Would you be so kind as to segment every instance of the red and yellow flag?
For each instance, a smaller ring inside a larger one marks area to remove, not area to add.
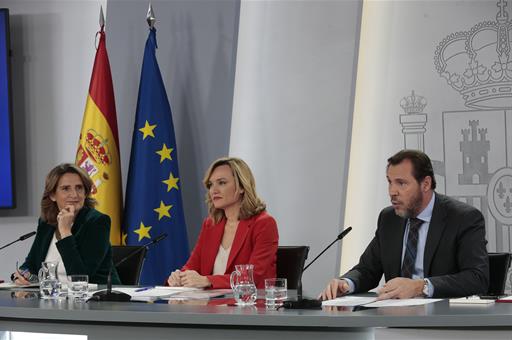
[[[81,130],[76,158],[76,164],[87,171],[94,183],[93,196],[98,202],[96,209],[111,217],[111,227],[110,240],[113,245],[121,244],[122,185],[121,180],[118,131],[113,86],[109,62],[105,42],[105,33],[103,27],[99,33],[100,39],[95,58],[90,84]]]

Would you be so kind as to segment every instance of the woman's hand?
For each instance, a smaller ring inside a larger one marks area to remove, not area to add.
[[[172,272],[167,281],[168,285],[172,287],[178,287],[182,286],[180,278],[180,270],[174,270],[176,271]]]
[[[202,288],[206,288],[211,286],[211,283],[206,276],[203,276],[197,273],[196,271],[192,270],[187,270],[179,273],[181,285],[185,287]]]
[[[58,228],[61,240],[62,239],[72,235],[71,232],[71,228],[74,222],[75,216],[75,207],[72,205],[68,205],[59,212],[57,216]]]
[[[13,282],[17,285],[26,285],[30,284],[30,283],[26,277],[18,270],[16,270],[16,271],[13,275]],[[26,275],[30,275],[29,271],[24,274]]]

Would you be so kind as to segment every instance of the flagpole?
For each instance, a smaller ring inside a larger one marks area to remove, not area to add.
[[[172,111],[156,56],[157,43],[154,12],[150,3],[146,18],[149,29],[144,51],[132,139],[129,170],[127,179],[124,221],[126,240],[127,245],[142,245],[145,239],[152,240],[152,234],[167,233],[171,236],[146,254],[146,258],[141,275],[141,284],[148,285],[163,284],[171,271],[183,266],[189,256],[188,238],[182,200],[178,161],[178,151],[172,118]]]
[[[95,209],[110,217],[110,242],[114,245],[121,244],[122,189],[117,119],[111,70],[106,47],[105,18],[102,6],[100,6],[99,21],[100,30],[96,33],[95,40],[96,54],[94,60],[92,71],[79,138],[79,141],[75,158],[75,163],[87,172],[94,184],[92,196],[97,202]]]
[[[102,6],[101,4],[100,6],[99,23],[101,31],[105,30],[104,29],[105,24],[105,20]]]
[[[146,20],[148,24],[150,29],[153,29],[154,27],[155,21],[156,23],[156,18],[155,18],[153,9],[151,3],[149,3],[149,5]]]

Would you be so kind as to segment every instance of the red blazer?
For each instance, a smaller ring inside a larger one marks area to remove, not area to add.
[[[234,270],[236,264],[254,264],[254,280],[258,288],[264,288],[264,279],[276,277],[276,256],[278,244],[278,235],[277,224],[273,217],[264,211],[246,220],[240,220],[232,245],[224,275],[212,275],[214,263],[220,246],[226,222],[225,217],[217,224],[209,217],[204,220],[198,240],[187,263],[183,266],[182,270],[195,270],[201,275],[207,276],[212,285],[212,289],[230,288],[230,275]]]

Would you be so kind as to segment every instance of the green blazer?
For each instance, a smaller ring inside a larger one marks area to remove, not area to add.
[[[112,251],[110,243],[110,217],[97,211],[93,208],[83,207],[78,213],[71,229],[72,235],[56,242],[56,246],[62,258],[66,271],[67,275],[78,274],[88,274],[90,283],[106,284],[109,270],[113,266],[112,257]],[[26,269],[37,275],[42,263],[45,259],[56,228],[56,226],[47,223],[41,219],[39,219],[36,236],[28,255],[21,268]],[[112,270],[112,283],[117,285],[121,283],[115,267]]]

